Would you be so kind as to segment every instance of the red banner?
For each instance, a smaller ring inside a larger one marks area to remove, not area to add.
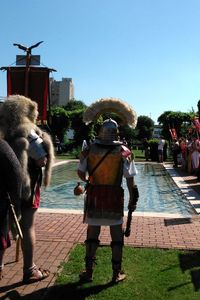
[[[39,113],[38,120],[43,122],[47,120],[48,97],[49,91],[49,68],[31,67],[27,69],[24,67],[9,67],[7,70],[7,95],[17,94],[26,96],[38,103],[38,109]]]
[[[171,136],[172,139],[177,139],[177,134],[175,128],[171,128],[173,129],[169,129]]]

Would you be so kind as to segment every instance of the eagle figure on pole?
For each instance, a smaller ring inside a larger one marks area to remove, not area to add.
[[[27,47],[17,43],[14,43],[13,45],[18,47],[20,49],[24,51],[28,54],[31,54],[31,50],[36,47],[37,47],[42,43],[44,42],[42,41],[39,42],[29,47]]]

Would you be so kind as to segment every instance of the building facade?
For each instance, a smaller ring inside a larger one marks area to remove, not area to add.
[[[72,78],[62,78],[62,81],[57,81],[52,78],[50,78],[50,102],[51,106],[65,106],[70,100],[74,99],[74,86],[72,80]]]
[[[154,125],[154,127],[152,137],[155,138],[159,138],[161,136],[162,130],[162,126],[160,125]]]

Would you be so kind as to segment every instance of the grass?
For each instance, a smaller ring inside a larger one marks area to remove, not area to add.
[[[144,151],[143,150],[139,150],[135,149],[133,151],[134,155],[134,159],[136,162],[139,161],[145,161]],[[56,158],[59,159],[63,160],[72,159],[76,159],[76,158],[73,154],[69,153],[64,153],[56,155]],[[169,156],[167,159],[167,161],[171,161],[172,159],[173,158]]]
[[[136,160],[139,159],[142,160],[140,159],[144,160],[145,159],[144,152],[143,150],[138,150],[134,149],[133,151],[134,155],[134,159]]]
[[[56,159],[64,160],[71,159],[75,159],[75,156],[69,153],[64,153],[60,154],[56,154]]]
[[[64,153],[60,154],[56,154],[56,158],[59,159],[63,160],[72,159],[76,159],[76,158],[73,154],[69,153]],[[144,154],[145,153],[141,150],[134,150],[133,153],[134,151],[134,156],[136,161],[138,160],[136,159],[143,160],[145,159]]]
[[[99,247],[97,253],[97,264],[94,273],[94,279],[92,283],[80,284],[78,275],[84,267],[85,246],[81,245],[77,245],[71,252],[67,263],[62,263],[62,270],[56,281],[56,285],[50,289],[45,299],[51,300],[72,299],[80,300],[84,299],[93,300],[156,300],[160,299],[187,300],[193,300],[200,299],[200,253],[196,251],[166,250],[159,249],[124,247],[124,252],[123,267],[127,275],[127,279],[123,282],[113,285],[110,281],[112,275],[111,264],[111,251],[110,247],[106,246]]]

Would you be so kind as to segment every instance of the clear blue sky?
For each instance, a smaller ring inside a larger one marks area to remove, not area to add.
[[[56,80],[60,80],[64,77],[72,77],[75,88],[75,99],[84,101],[87,106],[99,98],[108,97],[121,98],[132,106],[139,115],[145,115],[150,117],[156,122],[158,117],[165,111],[170,110],[176,111],[189,112],[193,109],[197,111],[197,103],[200,98],[200,0],[75,0],[11,0],[1,2],[0,23],[1,27],[0,40],[0,66],[9,66],[15,63],[15,55],[24,53],[12,44],[18,43],[28,46],[40,41],[45,42],[33,50],[31,54],[40,54],[42,65],[58,70],[52,74]],[[0,71],[0,96],[6,96],[6,72]]]

